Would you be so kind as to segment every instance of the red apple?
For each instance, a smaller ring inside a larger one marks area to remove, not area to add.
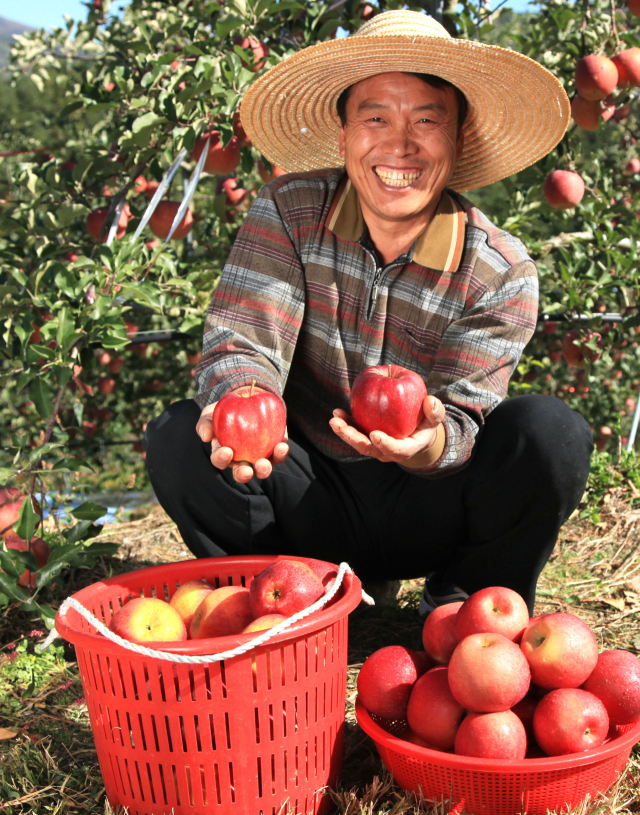
[[[535,711],[539,702],[539,698],[532,693],[531,688],[528,694],[511,708],[512,712],[516,714],[523,724],[527,735],[527,740],[529,744],[535,741],[535,737],[533,729],[533,719]]]
[[[567,364],[575,367],[584,368],[588,359],[592,363],[600,359],[601,353],[593,350],[585,344],[593,338],[596,338],[597,344],[600,348],[602,338],[599,333],[588,330],[572,329],[563,336],[562,343],[562,353]]]
[[[281,614],[268,614],[257,618],[251,622],[243,629],[241,633],[249,633],[258,632],[270,629],[287,619],[288,618]]]
[[[545,689],[569,688],[578,688],[587,678],[595,667],[598,659],[598,647],[596,639],[589,627],[575,615],[563,612],[559,612],[542,616],[527,628],[523,634],[520,647],[530,666],[532,682]]]
[[[640,170],[640,159],[636,158],[631,158],[625,167],[624,172],[626,174],[637,174]]]
[[[536,740],[543,751],[549,756],[562,755],[581,752],[599,747],[606,739],[609,727],[609,718],[604,704],[590,692],[576,688],[562,688],[553,690],[540,700],[534,715],[533,723]]]
[[[622,650],[606,650],[599,654],[595,668],[583,684],[582,689],[595,695],[605,705],[611,725],[627,725],[640,720],[640,660],[632,653]]]
[[[99,392],[106,395],[112,393],[116,386],[116,380],[112,377],[100,377],[98,380],[97,385]]]
[[[415,651],[399,645],[393,645],[378,649],[365,660],[359,673],[357,683],[358,696],[366,709],[373,714],[389,720],[400,720],[406,718],[409,699],[413,687],[418,678],[424,673],[423,662]]]
[[[630,14],[636,16],[640,16],[640,0],[628,0],[627,5]]]
[[[241,157],[238,139],[235,135],[224,149],[220,139],[220,131],[214,130],[204,134],[202,138],[196,141],[194,149],[190,155],[191,160],[197,161],[200,157],[204,148],[207,138],[210,138],[209,150],[204,165],[204,172],[220,175],[227,175],[234,172],[240,163]]]
[[[237,109],[233,115],[232,123],[234,135],[238,138],[239,144],[242,146],[251,146],[251,142],[248,137],[241,121],[240,117],[240,113]]]
[[[208,593],[197,608],[193,616],[189,630],[191,639],[200,639],[234,635],[242,633],[243,629],[250,624],[254,617],[250,606],[249,589],[241,586],[224,586]]]
[[[524,697],[529,689],[531,678],[529,666],[518,645],[500,634],[490,633],[480,633],[468,636],[457,645],[451,657],[448,668],[451,691],[458,702],[470,711],[485,713],[504,711],[512,707]]]
[[[518,641],[522,633],[529,623],[529,615],[526,603],[518,593],[506,587],[489,587],[473,593],[464,601],[456,617],[456,634],[459,641],[472,634],[490,632],[500,634],[513,641]]]
[[[406,729],[400,737],[403,740],[418,746],[429,749],[439,749],[430,744],[420,737],[410,729]]]
[[[50,554],[50,550],[48,544],[41,538],[32,538],[30,545],[30,550],[34,555],[38,569],[42,568],[47,564]],[[11,534],[3,539],[8,549],[24,552],[29,551],[29,547],[26,541],[13,534]],[[36,587],[37,571],[31,572],[26,568],[18,581],[18,585],[26,588],[30,585],[31,589]]]
[[[611,61],[614,63],[618,73],[617,86],[621,89],[636,87],[640,82],[640,48],[636,47],[631,47],[614,56]]]
[[[469,713],[462,722],[458,730],[455,741],[455,754],[460,755],[495,759],[518,760],[524,758],[527,750],[527,741],[525,729],[519,718],[510,710],[488,713]]]
[[[214,410],[212,419],[215,436],[222,446],[232,448],[234,460],[254,463],[261,459],[271,457],[276,445],[284,440],[286,429],[286,406],[281,398],[269,392],[254,388],[255,381],[251,386],[240,388],[227,394],[220,399]]]
[[[605,98],[613,91],[618,81],[618,71],[615,64],[604,55],[588,55],[577,62],[575,73],[575,82],[578,93],[585,99],[597,101]]]
[[[453,697],[448,680],[448,670],[444,665],[431,669],[418,678],[414,685],[409,698],[406,715],[411,730],[437,750],[451,750],[454,746],[457,730],[465,714],[464,707]]]
[[[188,632],[196,610],[208,594],[215,590],[215,587],[201,580],[191,580],[180,586],[172,596],[169,604],[178,611],[185,625]]]
[[[234,45],[238,45],[243,49],[249,49],[253,52],[251,65],[241,58],[242,67],[248,68],[255,73],[264,67],[269,51],[268,45],[251,35],[243,38],[239,35],[233,38]]]
[[[258,160],[258,171],[261,178],[264,183],[267,183],[274,179],[283,175],[287,174],[287,171],[277,166],[272,165],[272,171],[273,172],[269,173],[264,165],[261,160]]]
[[[88,215],[86,221],[86,227],[89,234],[97,241],[107,216],[109,207],[105,206],[92,210]],[[128,205],[125,205],[119,217],[115,239],[121,239],[125,233],[131,213]],[[111,220],[114,213],[110,215],[110,221],[107,225],[104,230],[102,242],[106,242],[111,224]]]
[[[251,610],[254,618],[275,613],[289,617],[313,604],[324,594],[324,589],[318,577],[306,564],[300,561],[282,559],[275,562],[254,577],[249,587]]]
[[[356,424],[368,436],[375,430],[379,430],[396,439],[404,439],[413,433],[423,416],[423,403],[427,395],[427,389],[420,375],[401,366],[388,364],[370,367],[358,374],[353,383],[351,391],[351,411]]]
[[[112,359],[108,366],[110,372],[115,374],[119,373],[122,367],[124,361],[122,357],[119,356]]]
[[[11,528],[17,521],[24,501],[26,496],[21,494],[18,488],[8,488],[0,489],[0,532],[4,537],[11,536],[15,536]]]
[[[577,173],[561,170],[555,170],[546,177],[543,187],[543,194],[548,204],[553,207],[563,209],[575,207],[582,200],[585,190],[585,185],[583,180]]]
[[[227,206],[237,206],[245,200],[249,191],[243,187],[238,186],[238,179],[232,177],[223,180],[216,186],[216,194],[225,193],[227,201]]]
[[[154,235],[162,239],[166,239],[171,229],[174,220],[180,206],[180,202],[175,201],[161,200],[157,205],[149,221],[149,227]],[[193,222],[193,213],[188,207],[172,236],[172,240],[179,240],[183,239],[188,235],[192,228]]]
[[[422,642],[426,652],[438,663],[446,665],[459,641],[456,631],[455,624],[457,613],[463,602],[455,602],[436,607],[426,618],[422,632]]]
[[[592,101],[585,99],[580,95],[576,95],[571,101],[571,109],[572,117],[576,125],[581,128],[589,131],[593,131],[597,130],[601,119],[601,110],[599,101]]]
[[[141,597],[129,600],[126,604],[115,613],[111,620],[109,627],[114,633],[134,643],[181,641],[187,640],[187,632],[179,613],[168,603],[158,598]]]
[[[309,566],[319,579],[322,584],[324,589],[337,577],[338,569],[335,564],[315,559],[309,559],[304,562]]]

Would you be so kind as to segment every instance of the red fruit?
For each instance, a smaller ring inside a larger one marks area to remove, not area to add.
[[[116,380],[111,377],[99,377],[97,384],[98,389],[101,393],[106,395],[112,393],[115,388],[116,384]]]
[[[238,139],[241,146],[250,146],[251,142],[248,137],[245,131],[240,118],[240,111],[235,111],[233,115],[233,130],[234,134]]]
[[[159,186],[160,186],[158,182],[152,181],[147,183],[144,191],[147,196],[151,199],[155,194]]]
[[[226,147],[222,147],[219,131],[214,130],[204,134],[202,138],[198,139],[190,156],[191,160],[198,161],[204,148],[207,138],[210,138],[209,150],[204,165],[204,171],[212,174],[223,175],[228,175],[234,172],[240,163],[241,157],[238,139],[235,135]]]
[[[527,741],[525,729],[520,719],[510,710],[486,714],[470,712],[462,722],[458,730],[455,741],[455,754],[460,755],[494,759],[519,760],[525,757],[527,746]]]
[[[611,95],[604,100],[600,102],[600,113],[603,123],[608,121],[614,116],[616,109],[615,104]]]
[[[624,170],[625,174],[635,174],[640,172],[640,159],[636,158],[632,158],[626,165]]]
[[[530,692],[526,696],[512,707],[512,712],[515,713],[522,722],[525,728],[527,739],[529,743],[535,741],[535,737],[533,729],[533,719],[539,700],[539,699]]]
[[[283,614],[267,614],[253,620],[243,629],[241,633],[249,633],[258,632],[270,629],[287,619]]]
[[[635,47],[624,50],[611,59],[617,69],[618,75],[617,86],[621,89],[632,88],[640,84],[640,48]]]
[[[462,602],[455,602],[436,607],[426,618],[422,632],[422,641],[425,651],[438,663],[446,665],[449,661],[453,652],[459,641],[455,628],[456,616],[460,607],[462,606]]]
[[[258,160],[258,171],[260,176],[264,183],[267,183],[274,179],[283,175],[287,174],[287,171],[277,166],[272,165],[272,171],[270,174],[267,170],[261,160]]]
[[[89,234],[97,241],[107,216],[108,207],[104,206],[93,210],[88,214],[86,221],[86,227]],[[125,234],[129,218],[131,214],[128,205],[125,205],[119,217],[116,235],[116,239],[121,239]],[[102,243],[106,242],[111,223],[105,227]],[[113,213],[110,217],[110,222],[112,217]]]
[[[632,653],[621,650],[607,650],[600,653],[596,666],[581,688],[595,695],[605,705],[611,725],[625,725],[634,723],[640,719],[640,660]]]
[[[590,55],[583,58],[577,63],[575,73],[575,82],[578,93],[585,99],[596,101],[604,99],[613,91],[618,81],[618,71],[615,64],[608,57],[601,55]]]
[[[601,110],[599,101],[592,101],[585,99],[582,96],[578,95],[571,100],[571,107],[572,117],[576,125],[581,128],[586,130],[593,131],[597,130],[601,119]]]
[[[201,350],[196,352],[192,353],[187,352],[187,359],[190,365],[194,366],[198,364],[202,356]]]
[[[457,730],[465,714],[464,708],[454,697],[449,686],[448,673],[446,666],[440,666],[429,670],[417,679],[411,691],[408,703],[406,716],[411,730],[436,750],[451,750],[454,746]]]
[[[640,0],[628,0],[627,4],[630,14],[636,16],[640,16]]]
[[[588,330],[583,333],[578,329],[572,329],[564,335],[562,342],[562,353],[568,365],[580,368],[585,368],[587,359],[592,363],[600,359],[601,353],[594,351],[585,344],[595,336],[598,346],[601,347],[601,334]]]
[[[96,354],[96,359],[99,364],[105,366],[109,365],[112,359],[110,353],[106,351],[102,351],[97,353]]]
[[[140,194],[146,192],[148,187],[148,183],[144,176],[139,176],[135,179],[134,194]],[[157,189],[157,183],[156,186]]]
[[[367,658],[359,672],[357,683],[358,696],[366,709],[373,714],[391,720],[405,719],[410,696],[415,683],[424,671],[416,651],[398,645],[382,647]]]
[[[20,493],[19,489],[13,488],[0,489],[0,534],[3,537],[15,537],[12,527],[18,520],[22,506],[27,496]],[[41,508],[35,504],[34,509],[41,515]]]
[[[543,333],[548,334],[552,334],[556,332],[558,327],[556,323],[550,320],[544,322],[543,327]]]
[[[541,699],[535,711],[533,723],[536,740],[544,752],[549,756],[570,754],[596,748],[603,744],[609,730],[609,718],[605,707],[599,699],[587,691],[575,688],[561,688],[552,691]]]
[[[369,435],[375,430],[379,430],[396,439],[406,439],[416,428],[423,417],[423,403],[427,395],[427,389],[420,375],[398,365],[379,365],[365,369],[355,378],[351,391],[351,411],[356,424],[363,433]]]
[[[284,440],[286,428],[286,407],[281,398],[266,391],[255,389],[253,384],[249,387],[244,387],[229,393],[220,399],[214,410],[212,419],[215,436],[222,446],[232,448],[234,460],[254,463],[261,459],[271,457],[276,445]]]
[[[118,356],[111,360],[108,366],[110,372],[115,374],[119,373],[122,367],[124,361],[122,357]]]
[[[516,592],[505,587],[489,587],[473,593],[463,603],[456,617],[456,634],[460,641],[471,634],[484,633],[497,633],[513,641],[519,641],[522,633],[529,623],[529,615],[527,606],[522,597]]]
[[[227,200],[227,206],[236,206],[242,203],[247,196],[249,191],[242,187],[238,186],[238,180],[235,178],[226,178],[217,185],[216,194],[225,193]]]
[[[162,239],[166,239],[171,229],[175,217],[180,206],[180,202],[168,201],[160,201],[157,206],[149,221],[149,226],[154,235]],[[191,210],[188,207],[185,214],[178,225],[171,238],[177,240],[184,239],[192,229],[193,217]]]
[[[41,538],[32,538],[30,545],[30,550],[34,556],[39,570],[47,564],[50,554],[50,549],[46,542]],[[27,542],[12,533],[5,538],[5,543],[8,549],[13,549],[17,551],[25,552],[29,550]],[[24,588],[29,587],[36,588],[37,571],[31,572],[26,568],[17,583]]]
[[[178,611],[162,599],[150,597],[138,597],[130,600],[115,613],[109,625],[111,631],[127,640],[138,643],[154,642],[183,641],[187,639],[187,631]]]
[[[253,578],[249,588],[249,601],[253,618],[275,613],[289,617],[313,604],[324,594],[324,588],[316,574],[302,561],[284,559],[276,561]]]
[[[585,185],[583,179],[576,173],[568,171],[558,170],[554,170],[546,179],[543,186],[543,194],[548,204],[553,207],[562,209],[571,208],[579,204],[584,195],[585,189]]]
[[[607,438],[611,437],[613,431],[612,430],[609,426],[602,426],[599,431],[599,435],[602,437]]]
[[[327,562],[314,559],[308,559],[305,564],[309,566],[319,579],[322,584],[324,589],[337,577],[338,571],[335,565]]]
[[[191,639],[199,639],[234,635],[242,633],[244,628],[252,622],[254,616],[251,611],[249,600],[249,589],[241,586],[224,586],[208,593],[197,608],[190,623],[189,634]]]
[[[244,49],[251,49],[253,53],[252,64],[247,63],[245,60],[241,59],[242,66],[251,70],[251,71],[256,72],[262,69],[266,62],[266,58],[269,53],[269,49],[267,45],[250,35],[244,38],[237,36],[233,38],[233,43]]]

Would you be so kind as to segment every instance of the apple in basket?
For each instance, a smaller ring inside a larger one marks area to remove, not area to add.
[[[207,594],[196,610],[192,620],[189,632],[191,639],[199,639],[234,635],[242,633],[245,627],[253,621],[254,617],[250,607],[249,589],[241,586],[223,586]]]
[[[182,618],[188,632],[189,631],[193,617],[198,607],[207,595],[216,589],[215,587],[201,580],[191,580],[180,586],[172,596],[169,604],[176,609]]]
[[[505,587],[490,587],[474,592],[465,600],[456,617],[456,633],[459,640],[476,633],[496,633],[514,641],[519,641],[524,629],[529,625],[529,615],[527,606],[523,598],[517,592]]]
[[[326,592],[318,576],[302,561],[284,559],[276,561],[254,577],[249,586],[249,599],[253,618],[275,613],[289,617],[313,604]]]
[[[405,719],[410,696],[417,679],[430,667],[425,655],[399,645],[391,645],[377,650],[364,661],[359,673],[357,683],[358,695],[363,705],[370,713],[389,720]]]
[[[455,753],[459,755],[497,759],[524,759],[527,748],[527,740],[524,726],[518,716],[510,710],[490,713],[478,713],[470,712],[461,723],[455,738]]]
[[[559,688],[552,691],[541,699],[536,709],[533,720],[534,731],[537,743],[546,754],[550,756],[570,754],[596,748],[603,744],[607,736],[609,728],[609,718],[604,704],[595,696],[587,691],[576,688]]]
[[[142,597],[129,600],[124,606],[115,613],[111,620],[109,627],[111,631],[125,639],[135,643],[181,641],[187,640],[187,631],[183,621],[178,611],[165,601],[157,598]]]
[[[627,725],[640,720],[640,660],[632,653],[621,650],[606,650],[599,655],[596,667],[581,687],[599,698],[605,707],[612,725]]]
[[[577,616],[562,611],[539,617],[535,622],[527,627],[522,636],[520,647],[530,666],[532,681],[537,685],[548,690],[559,688],[579,687],[589,676],[595,667],[598,659],[598,646],[595,636],[588,626]]]
[[[422,640],[424,649],[433,659],[437,663],[446,665],[459,641],[456,631],[456,616],[463,602],[454,602],[437,607],[426,617],[422,632]]]
[[[457,731],[466,712],[463,706],[454,697],[449,686],[447,666],[438,666],[421,675],[414,684],[409,697],[406,716],[410,728],[417,736],[435,749],[444,751],[453,749]]]

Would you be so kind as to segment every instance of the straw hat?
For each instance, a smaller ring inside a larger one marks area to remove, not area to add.
[[[241,104],[241,121],[251,141],[272,164],[292,172],[344,166],[337,147],[340,124],[336,108],[337,98],[346,87],[381,72],[428,72],[450,81],[464,93],[470,106],[464,126],[465,144],[462,157],[457,164],[449,186],[458,191],[471,190],[504,178],[530,165],[549,153],[564,135],[570,119],[570,102],[560,82],[547,70],[528,57],[503,48],[451,37],[436,20],[419,12],[401,10],[379,13],[351,36],[310,46],[276,64],[251,84]]]

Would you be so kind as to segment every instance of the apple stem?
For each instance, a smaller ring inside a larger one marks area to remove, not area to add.
[[[392,365],[390,364],[388,364],[388,375],[390,379],[392,377],[392,373],[391,368],[392,370]]]
[[[253,396],[253,393],[256,382],[255,378],[251,383],[251,387],[249,397]]]

